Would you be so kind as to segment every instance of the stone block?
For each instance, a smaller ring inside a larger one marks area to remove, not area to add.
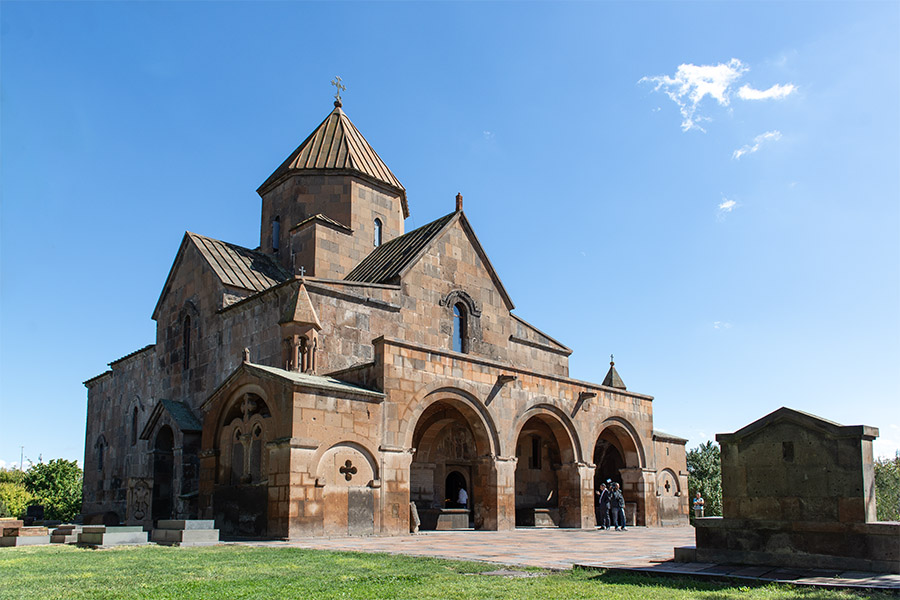
[[[160,520],[157,525],[157,529],[193,530],[195,529],[204,530],[211,530],[215,528],[215,524],[214,520]]]
[[[215,529],[154,529],[151,536],[151,541],[163,545],[188,546],[213,545],[219,543],[219,531]]]
[[[0,547],[14,547],[30,545],[39,545],[50,544],[51,535],[30,535],[22,536],[18,535],[12,536],[5,536],[0,537]]]
[[[78,534],[78,544],[83,545],[105,547],[119,545],[142,545],[148,543],[148,534],[144,531],[142,527],[127,527],[85,526],[80,534]]]

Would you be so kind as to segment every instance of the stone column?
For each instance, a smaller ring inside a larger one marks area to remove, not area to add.
[[[409,449],[381,446],[381,479],[382,483],[380,496],[381,532],[390,535],[404,535],[409,533],[410,469],[413,457],[413,450]]]
[[[509,530],[515,528],[515,458],[507,458],[490,455],[481,457],[476,461],[473,486],[473,498],[475,502],[475,525],[477,529],[492,530]]]
[[[658,515],[655,494],[655,483],[656,471],[649,469],[643,469],[639,467],[622,468],[621,471],[623,492],[626,502],[636,502],[635,524],[641,526],[653,526],[658,525]]]
[[[560,520],[560,527],[583,528],[593,528],[595,524],[595,517],[593,507],[593,482],[594,468],[582,463],[572,462],[561,465],[557,475],[558,481]]]

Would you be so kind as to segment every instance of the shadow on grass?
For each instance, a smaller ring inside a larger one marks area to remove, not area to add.
[[[770,589],[773,597],[783,597],[783,592],[793,598],[801,598],[805,600],[833,600],[837,598],[853,598],[880,599],[897,598],[898,595],[883,591],[842,590],[807,586],[796,586],[791,584],[759,581],[695,578],[679,575],[661,575],[604,570],[597,571],[577,568],[572,571],[577,577],[606,585],[625,585],[677,590],[691,592],[704,592],[703,598],[718,600],[739,600],[752,590]]]

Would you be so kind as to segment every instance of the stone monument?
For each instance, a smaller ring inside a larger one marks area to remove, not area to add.
[[[802,412],[783,407],[733,433],[715,436],[721,446],[723,517],[696,518],[696,561],[728,563],[900,573],[900,522],[876,522],[872,441],[878,436],[877,428],[862,425],[845,426]]]

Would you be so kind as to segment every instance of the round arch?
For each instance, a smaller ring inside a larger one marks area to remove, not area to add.
[[[403,448],[413,448],[416,434],[422,415],[437,402],[443,402],[458,410],[473,430],[479,442],[479,434],[483,434],[486,445],[484,454],[499,455],[501,447],[499,436],[493,420],[486,407],[478,400],[474,390],[470,391],[465,389],[460,385],[435,384],[424,389],[414,402],[415,406],[410,413],[407,419],[407,425],[403,441]]]
[[[325,475],[323,471],[324,467],[323,457],[331,451],[345,448],[357,451],[364,456],[372,471],[374,481],[380,481],[379,465],[376,458],[377,454],[371,447],[368,442],[359,436],[351,435],[346,435],[340,440],[332,443],[320,445],[310,462],[313,467],[311,470],[319,482],[324,481]]]
[[[640,437],[631,423],[620,417],[609,417],[601,423],[599,431],[596,436],[594,447],[602,439],[612,443],[622,453],[626,466],[646,468],[646,460],[643,446],[640,441]]]
[[[584,463],[580,440],[576,429],[570,418],[560,408],[548,403],[540,403],[529,407],[517,416],[512,432],[509,447],[514,448],[521,433],[527,422],[534,417],[547,417],[541,420],[549,427],[555,438],[565,463],[566,462]]]

